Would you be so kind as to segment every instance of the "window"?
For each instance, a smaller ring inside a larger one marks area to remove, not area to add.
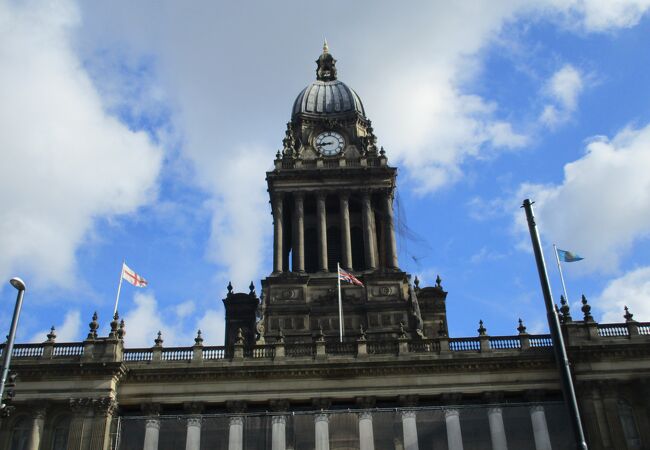
[[[627,445],[627,449],[641,449],[642,447],[637,425],[635,419],[633,409],[629,403],[622,399],[618,399],[618,411]]]
[[[70,423],[70,416],[65,415],[56,419],[53,426],[52,431],[52,443],[51,450],[66,450],[67,448]]]
[[[23,417],[16,420],[14,425],[11,437],[10,450],[25,450],[27,449],[29,433],[29,421],[27,417]]]

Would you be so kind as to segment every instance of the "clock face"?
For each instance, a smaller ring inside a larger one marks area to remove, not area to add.
[[[331,131],[327,131],[319,134],[316,138],[315,145],[322,155],[327,156],[333,156],[338,154],[344,149],[345,141],[342,135],[336,132]]]

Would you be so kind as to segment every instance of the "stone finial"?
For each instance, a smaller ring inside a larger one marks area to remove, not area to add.
[[[418,291],[420,290],[419,283],[420,285],[420,281],[416,274],[414,281],[414,288],[417,292]]]
[[[278,331],[278,337],[277,342],[280,343],[284,343],[284,335],[281,327]]]
[[[437,274],[436,281],[436,287],[442,289],[441,281],[442,281],[440,276],[438,275]]]
[[[47,335],[47,342],[49,342],[54,343],[56,338],[55,328],[56,327],[52,326],[50,331]]]
[[[119,324],[119,316],[117,311],[116,311],[113,317],[113,319],[110,323],[110,331],[111,329],[109,336],[113,338],[117,336],[117,332]]]
[[[252,280],[249,286],[249,295],[254,296],[256,295],[255,288],[255,286]]]
[[[480,320],[479,323],[479,327],[477,330],[479,334],[479,336],[485,336],[487,331],[482,320]]]
[[[360,333],[359,340],[364,341],[366,340],[366,335],[365,331],[363,327],[363,324],[360,324]]]
[[[125,326],[125,322],[123,318],[120,322],[119,327],[117,332],[117,336],[120,340],[124,339],[126,333]]]
[[[154,341],[156,347],[162,347],[164,340],[163,340],[161,331],[159,330],[156,338]]]
[[[98,317],[96,310],[92,316],[92,320],[89,324],[89,328],[90,330],[87,339],[96,339],[98,335],[97,334],[97,329],[99,328]]]
[[[244,338],[242,328],[238,328],[237,332],[236,341],[235,343],[238,344],[243,344],[244,342]]]
[[[590,312],[591,311],[591,307],[588,303],[587,299],[584,294],[583,294],[581,298],[582,305],[583,305],[581,309],[584,315],[584,321],[587,322],[593,322],[593,317]]]
[[[523,322],[521,318],[519,318],[518,322],[519,324],[517,328],[519,334],[527,334],[527,329]]]
[[[322,326],[322,324],[319,320],[319,327],[317,335],[317,341],[320,342],[324,342],[324,334]]]
[[[194,340],[196,346],[202,346],[203,344],[203,342],[202,333],[200,329],[197,331],[197,335]]]
[[[383,146],[380,147],[380,152],[379,152],[381,156],[385,156],[385,152],[386,153]]]
[[[633,320],[633,314],[631,313],[630,312],[627,306],[624,306],[624,309],[625,313],[623,317],[625,318],[626,322],[634,321]]]
[[[232,295],[233,291],[233,287],[231,282],[230,280],[227,286],[228,296]]]
[[[572,318],[570,314],[570,308],[566,299],[563,295],[561,295],[560,300],[561,305],[560,309],[561,317],[563,323],[570,322],[572,321]]]
[[[280,160],[281,158],[281,153],[279,149],[276,154],[276,160]]]

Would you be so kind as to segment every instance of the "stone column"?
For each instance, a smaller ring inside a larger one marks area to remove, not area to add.
[[[492,450],[507,450],[507,443],[502,413],[502,409],[499,407],[492,407],[488,409],[488,416],[492,446]]]
[[[293,224],[293,238],[292,261],[292,272],[304,272],[304,195],[300,192],[293,193],[294,201]]]
[[[543,405],[534,405],[530,407],[530,413],[533,429],[535,445],[536,450],[552,450],[551,444],[546,421],[544,409]]]
[[[456,409],[446,409],[445,412],[445,418],[447,435],[448,447],[449,450],[463,450],[462,436],[460,423],[459,416],[459,411]]]
[[[286,416],[284,415],[272,416],[272,450],[286,450]]]
[[[39,450],[40,443],[43,435],[44,422],[45,418],[46,411],[44,407],[37,407],[32,411],[31,422],[31,427],[27,449],[32,450]]]
[[[231,416],[229,422],[229,431],[228,450],[243,450],[243,416]]]
[[[398,268],[398,263],[396,241],[395,235],[393,203],[393,193],[388,191],[385,195],[385,218],[384,216],[386,247],[386,267],[391,268]]]
[[[146,419],[145,436],[144,441],[143,450],[157,450],[158,448],[159,435],[160,425],[160,421],[159,417],[149,417]]]
[[[89,420],[91,401],[87,398],[78,398],[74,399],[70,399],[69,405],[72,412],[72,417],[68,441],[68,450],[79,450],[84,448],[84,442],[87,442],[89,433],[87,423]]]
[[[359,413],[359,430],[360,446],[360,450],[374,450],[374,437],[373,428],[372,413],[369,411],[366,411]]]
[[[284,237],[283,210],[283,195],[277,193],[273,195],[272,202],[274,225],[274,262],[273,269],[276,274],[284,271],[284,256],[283,241]]]
[[[328,415],[323,413],[315,415],[315,450],[329,450],[329,422]]]
[[[352,259],[351,236],[350,226],[349,205],[349,193],[340,193],[340,214],[341,222],[340,226],[341,230],[341,266],[348,270],[352,270]]]
[[[362,196],[362,215],[364,239],[365,261],[367,269],[376,269],[377,266],[376,261],[376,239],[374,229],[374,214],[372,206],[370,192],[364,192]]]
[[[117,407],[117,402],[112,397],[102,397],[104,398],[93,399],[94,416],[91,430],[90,443],[90,448],[97,449],[108,449],[110,446],[110,432],[113,415]]]
[[[327,227],[326,210],[326,197],[325,193],[321,192],[317,194],[317,222],[318,244],[318,260],[319,270],[324,272],[328,271]]]
[[[194,415],[187,418],[186,433],[186,450],[200,450],[201,427],[202,423],[202,419],[200,415]]]
[[[416,420],[416,412],[413,410],[403,410],[401,414],[402,414],[403,442],[404,450],[418,450],[418,440]]]

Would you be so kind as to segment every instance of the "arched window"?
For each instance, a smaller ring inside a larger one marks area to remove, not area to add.
[[[642,449],[641,442],[635,418],[633,409],[629,403],[622,399],[618,399],[618,411],[627,445],[627,449]]]
[[[63,415],[56,419],[52,428],[52,441],[51,450],[66,450],[68,447],[68,440],[70,424],[71,420],[69,415]]]
[[[10,450],[25,450],[27,449],[30,426],[29,419],[26,417],[18,418],[14,424],[11,436],[10,446]]]

